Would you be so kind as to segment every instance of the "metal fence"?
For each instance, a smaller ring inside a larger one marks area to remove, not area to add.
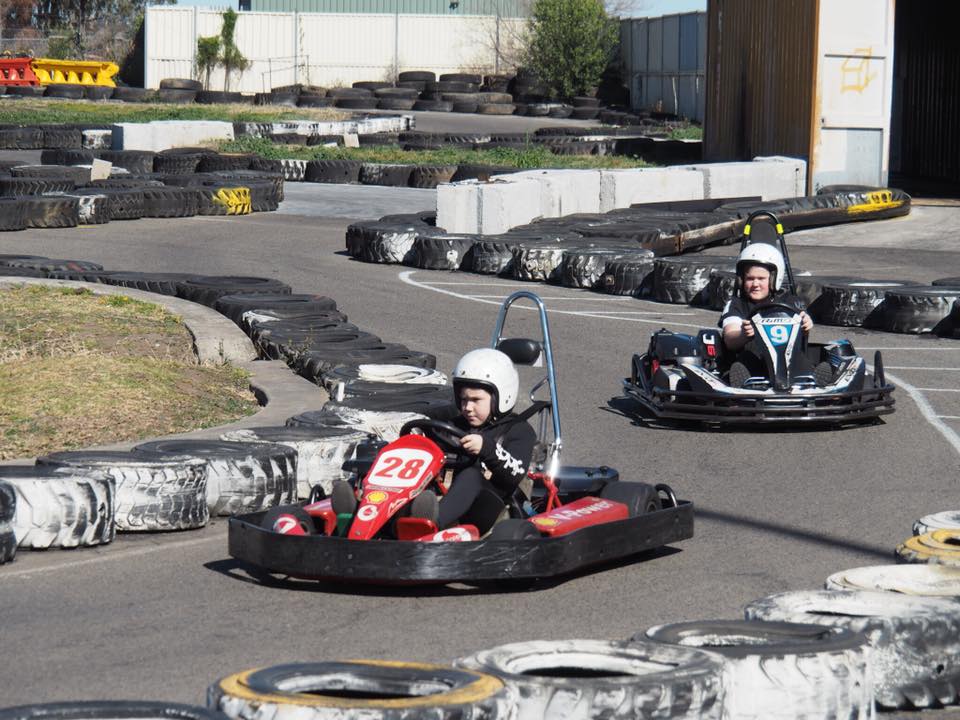
[[[704,120],[705,94],[705,64],[707,49],[707,30],[706,13],[689,13],[659,17],[623,20],[620,26],[621,55],[624,65],[624,80],[629,88],[632,108],[670,112],[700,122]]]
[[[358,80],[392,80],[398,71],[423,69],[439,73],[465,71],[487,73],[505,70],[508,59],[515,55],[525,20],[492,16],[373,14],[283,13],[244,12],[239,15],[235,35],[236,44],[250,62],[250,68],[230,81],[230,89],[246,92],[264,92],[274,87],[298,83],[326,86],[347,86]],[[218,35],[222,20],[221,12],[202,7],[147,7],[145,31],[145,87],[156,88],[162,78],[186,78],[195,76],[195,54],[198,37]],[[223,89],[223,70],[216,70],[211,77],[211,89]]]

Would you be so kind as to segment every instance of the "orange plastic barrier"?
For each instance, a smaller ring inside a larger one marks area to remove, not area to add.
[[[0,85],[38,85],[38,79],[31,66],[32,58],[27,57],[25,58],[0,58]]]

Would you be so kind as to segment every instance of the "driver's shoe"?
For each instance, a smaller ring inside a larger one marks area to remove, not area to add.
[[[735,361],[730,368],[728,376],[730,386],[736,388],[742,388],[747,381],[752,376],[749,370],[743,362]]]
[[[413,500],[410,505],[410,517],[412,517],[429,520],[436,525],[439,514],[439,502],[436,493],[430,489],[425,489],[418,495]]]
[[[332,487],[331,498],[331,506],[334,512],[338,515],[344,514],[352,516],[356,510],[357,506],[357,499],[353,487],[346,481],[340,480],[335,482]]]

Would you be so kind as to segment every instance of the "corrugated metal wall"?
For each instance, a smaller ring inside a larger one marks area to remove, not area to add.
[[[250,11],[283,12],[307,12],[353,14],[359,13],[390,14],[398,12],[402,14],[418,14],[497,15],[498,9],[501,17],[523,17],[528,15],[530,4],[529,0],[458,0],[454,3],[449,0],[250,0]]]
[[[621,54],[625,71],[624,80],[630,91],[631,107],[635,109],[659,109],[702,122],[704,117],[704,87],[706,52],[706,13],[689,13],[662,17],[624,20],[620,24]]]
[[[759,155],[782,154],[807,158],[809,153],[815,74],[815,57],[817,30],[817,0],[708,0],[707,21],[708,25],[706,121],[704,131],[704,159],[710,161],[747,160]]]
[[[957,49],[955,3],[907,2],[901,0],[896,7],[893,126],[890,163],[892,172],[915,179],[925,179],[960,183],[960,53]]]
[[[328,87],[347,86],[358,80],[392,80],[396,63],[400,70],[431,70],[439,74],[458,71],[493,72],[497,66],[495,43],[497,20],[492,17],[406,15],[283,13],[245,13],[240,13],[236,29],[237,46],[251,62],[250,68],[232,80],[231,89],[246,92],[263,92],[275,87],[296,83],[314,84]],[[197,7],[155,6],[147,8],[145,28],[145,87],[157,88],[162,78],[192,78],[197,37],[218,34],[223,20],[220,12]],[[515,18],[500,18],[501,57],[513,55],[525,21]],[[223,71],[217,70],[211,77],[211,89],[223,88]]]

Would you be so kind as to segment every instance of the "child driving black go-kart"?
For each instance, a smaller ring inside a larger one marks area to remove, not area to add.
[[[814,325],[800,298],[784,290],[785,264],[783,255],[775,246],[758,241],[745,247],[739,255],[736,263],[737,289],[725,306],[718,324],[721,328],[724,347],[728,351],[729,373],[729,382],[732,387],[742,387],[751,377],[764,374],[764,361],[751,347],[756,334],[751,318],[759,307],[773,303],[794,309],[800,316],[801,329],[808,335]]]

